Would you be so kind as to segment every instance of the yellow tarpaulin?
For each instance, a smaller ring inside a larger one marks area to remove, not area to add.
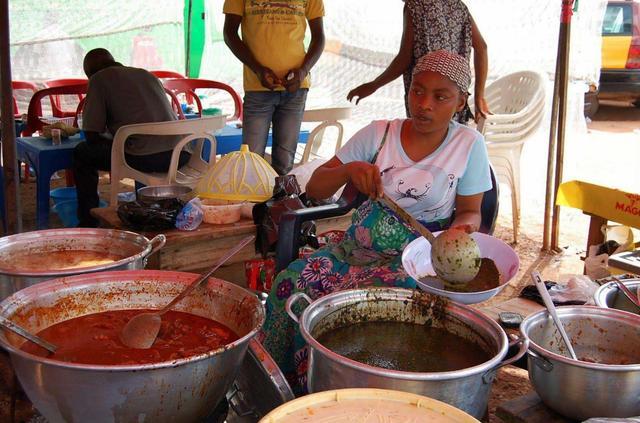
[[[582,210],[586,213],[599,216],[611,221],[636,228],[640,228],[640,194],[635,194],[579,181],[571,181],[560,184],[556,204],[562,206],[568,206]]]

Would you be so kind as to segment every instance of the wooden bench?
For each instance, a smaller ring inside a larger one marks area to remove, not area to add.
[[[203,223],[196,229],[192,231],[183,231],[175,229],[171,229],[159,232],[138,232],[150,239],[159,233],[163,233],[167,239],[166,245],[155,254],[149,258],[147,268],[153,269],[187,271],[198,272],[214,265],[215,261],[223,255],[230,248],[243,238],[256,232],[256,227],[251,219],[243,219],[236,223],[219,225]],[[255,253],[253,244],[250,244],[229,260],[226,265],[216,272],[215,276],[240,284],[244,286],[244,261],[261,257]],[[116,207],[91,209],[91,214],[100,221],[102,227],[127,230],[131,230],[124,226],[118,216]],[[345,230],[351,223],[351,214],[344,216],[316,221],[317,233],[321,233],[330,230]]]

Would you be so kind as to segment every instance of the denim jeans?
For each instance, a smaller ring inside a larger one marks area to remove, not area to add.
[[[243,142],[248,144],[250,151],[264,156],[270,124],[272,126],[272,166],[279,175],[283,175],[289,172],[292,168],[300,130],[301,122],[304,111],[308,89],[304,88],[292,93],[285,91],[250,91],[245,93],[243,108]]]

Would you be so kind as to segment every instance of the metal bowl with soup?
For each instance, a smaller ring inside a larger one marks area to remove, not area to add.
[[[138,421],[169,422],[198,421],[206,417],[222,399],[231,385],[244,358],[249,342],[264,323],[264,308],[258,298],[247,290],[228,282],[211,278],[174,307],[177,311],[197,319],[217,322],[232,331],[237,339],[217,347],[209,347],[206,341],[190,353],[185,353],[176,341],[182,335],[195,335],[184,322],[171,321],[171,315],[163,315],[163,324],[177,327],[182,334],[175,330],[165,331],[163,326],[154,347],[161,341],[170,354],[139,363],[129,358],[115,357],[125,361],[119,364],[91,364],[118,350],[117,339],[105,339],[103,331],[109,322],[97,324],[80,334],[89,339],[82,342],[85,348],[93,348],[92,343],[113,342],[102,348],[101,357],[86,357],[80,362],[56,358],[59,352],[73,344],[76,333],[72,331],[68,341],[63,340],[53,357],[33,351],[24,340],[10,333],[0,331],[0,345],[9,352],[18,380],[37,410],[50,422],[77,421],[98,421],[105,422]],[[106,272],[68,277],[44,282],[19,291],[0,303],[0,314],[33,332],[47,337],[47,331],[58,326],[72,329],[70,322],[103,314],[125,312],[132,310],[157,309],[165,305],[198,276],[190,273],[140,270]]]

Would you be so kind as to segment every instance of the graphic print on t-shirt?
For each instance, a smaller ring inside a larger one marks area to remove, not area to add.
[[[428,164],[416,163],[411,168],[390,166],[381,171],[382,180],[385,191],[390,196],[402,207],[410,211],[418,208],[424,211],[418,216],[420,220],[430,221],[447,216],[449,212],[455,197],[457,180],[453,174],[447,172],[440,167]]]
[[[246,7],[245,13],[248,15],[258,16],[263,15],[263,23],[277,22],[279,24],[290,24],[295,25],[296,23],[294,16],[305,17],[306,0],[280,0],[276,1],[264,0],[250,0]]]

